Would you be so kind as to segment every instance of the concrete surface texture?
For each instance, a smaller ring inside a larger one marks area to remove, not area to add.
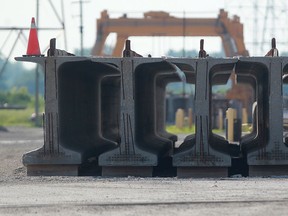
[[[137,178],[133,177],[123,178],[81,177],[26,177],[26,170],[21,161],[22,156],[25,152],[30,151],[43,145],[42,135],[42,129],[26,128],[8,128],[8,132],[0,132],[0,215],[126,215],[197,215],[288,215],[288,177],[242,178],[216,178],[196,179],[190,178],[186,179],[172,178]]]

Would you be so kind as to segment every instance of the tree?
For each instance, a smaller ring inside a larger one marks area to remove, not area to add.
[[[32,101],[32,97],[29,93],[26,87],[17,88],[15,87],[10,90],[11,91],[4,92],[0,92],[0,105],[2,105],[6,103],[10,105],[21,105],[26,106]]]

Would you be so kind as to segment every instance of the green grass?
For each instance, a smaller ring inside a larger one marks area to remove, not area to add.
[[[167,132],[175,134],[190,134],[195,133],[195,127],[193,124],[192,128],[187,127],[183,127],[182,129],[177,128],[175,125],[169,125],[171,126],[167,126],[166,129]],[[214,129],[211,131],[216,134],[222,134],[226,132],[224,130]]]
[[[18,126],[33,127],[34,125],[34,124],[30,119],[31,115],[34,111],[34,108],[30,107],[22,110],[7,110],[1,109],[0,112],[0,126]]]
[[[224,134],[225,132],[225,130],[215,129],[214,129],[211,131],[215,134]]]
[[[178,128],[174,125],[171,125],[166,127],[167,132],[175,134],[188,134],[195,133],[195,126],[190,127],[192,128],[186,127],[181,128],[183,129]]]
[[[242,132],[244,132],[251,133],[252,131],[252,124],[242,124]]]

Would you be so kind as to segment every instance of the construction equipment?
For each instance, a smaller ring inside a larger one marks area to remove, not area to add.
[[[110,18],[108,13],[106,10],[101,12],[101,18],[97,20],[97,35],[95,44],[92,50],[92,55],[97,56],[102,56],[106,54],[103,51],[106,40],[110,33],[117,33],[117,41],[111,56],[120,57],[126,40],[132,36],[183,36],[187,37],[194,36],[217,36],[221,38],[225,52],[227,57],[238,56],[248,56],[249,54],[245,47],[243,33],[243,26],[238,16],[234,16],[233,19],[228,18],[228,13],[222,9],[221,9],[217,18],[179,18],[172,16],[168,13],[161,11],[153,11],[144,13],[144,18],[128,18],[125,14],[119,18]]]
[[[56,49],[55,43],[52,39],[48,57],[20,57],[15,60],[35,62],[45,67],[45,91],[44,144],[42,148],[24,154],[23,163],[27,167],[28,175],[81,175],[89,173],[94,175],[111,176],[159,176],[162,171],[170,172],[168,176],[189,177],[225,177],[233,174],[230,169],[239,171],[238,174],[251,176],[276,175],[288,175],[288,156],[287,139],[283,125],[282,85],[287,82],[285,78],[288,71],[288,58],[279,56],[224,58],[211,58],[206,56],[202,40],[198,58],[160,58],[142,57],[131,49],[129,40],[127,41],[123,57],[119,58],[78,57]],[[256,103],[253,121],[254,128],[251,133],[242,136],[237,144],[225,138],[213,133],[211,125],[212,85],[226,83],[234,70],[237,75],[237,81],[251,86],[255,92],[254,97]],[[165,109],[164,101],[166,84],[170,82],[180,82],[179,71],[184,73],[188,83],[193,83],[195,87],[195,96],[193,100],[195,107],[195,132],[188,135],[179,147],[174,146],[178,136],[166,132],[163,125]],[[274,42],[271,49],[276,49]],[[235,159],[240,161],[242,163],[235,163]]]

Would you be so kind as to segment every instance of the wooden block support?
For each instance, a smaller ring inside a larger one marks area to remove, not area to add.
[[[226,126],[227,134],[226,132],[227,136],[227,140],[230,142],[233,142],[234,140],[234,119],[235,119],[237,115],[237,111],[236,110],[232,108],[228,108],[228,110],[226,112],[227,125]]]
[[[248,122],[248,118],[247,109],[246,108],[242,108],[242,124],[247,124]]]
[[[224,110],[220,109],[218,111],[218,128],[219,130],[223,130],[224,126],[223,119],[223,111]]]
[[[191,128],[192,128],[193,122],[193,115],[192,110],[190,107],[188,110],[188,127]]]
[[[184,126],[184,110],[182,109],[178,109],[176,113],[176,126],[177,128],[182,129]]]

